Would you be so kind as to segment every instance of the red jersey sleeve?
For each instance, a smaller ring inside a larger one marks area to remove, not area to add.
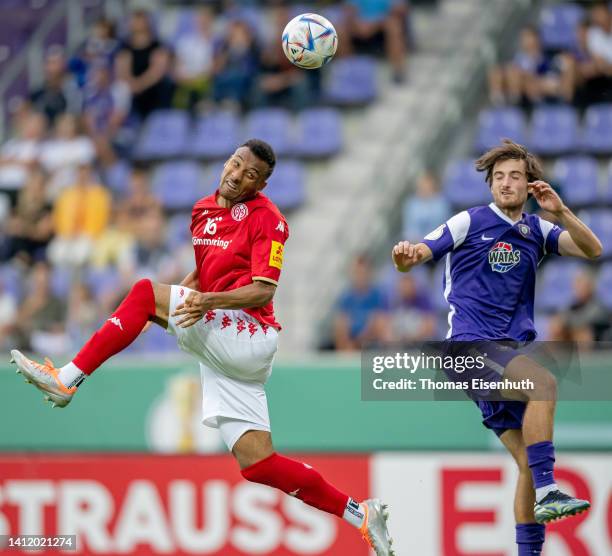
[[[251,236],[252,240],[251,249],[251,276],[254,281],[259,280],[271,283],[278,284],[283,263],[284,246],[289,234],[287,222],[282,215],[271,210],[257,210],[251,222]]]

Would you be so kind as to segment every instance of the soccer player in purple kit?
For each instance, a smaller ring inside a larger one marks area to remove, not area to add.
[[[533,321],[536,269],[541,260],[548,254],[594,259],[600,256],[603,248],[598,238],[564,203],[550,185],[542,181],[543,171],[537,159],[522,146],[506,139],[501,144],[482,155],[476,162],[476,169],[485,173],[493,198],[493,203],[460,212],[427,235],[421,243],[399,242],[392,249],[392,258],[398,271],[407,272],[414,266],[446,256],[444,296],[450,306],[448,342],[511,341],[525,346],[537,337]],[[549,371],[519,351],[505,349],[505,354],[492,364],[499,378],[518,382],[529,377],[537,378],[535,389],[504,393],[508,401],[475,400],[483,415],[483,424],[495,432],[518,464],[519,474],[514,503],[518,556],[541,554],[545,536],[545,523],[579,513],[590,508],[590,502],[577,499],[560,491],[554,480],[555,451],[552,443],[556,400],[556,380]],[[540,207],[555,216],[561,228],[537,216],[522,212],[531,193]]]

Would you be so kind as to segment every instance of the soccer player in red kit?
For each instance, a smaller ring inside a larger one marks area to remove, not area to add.
[[[279,455],[273,449],[264,383],[271,373],[280,327],[274,316],[272,301],[281,272],[284,246],[289,234],[287,222],[276,206],[261,192],[275,165],[275,154],[267,143],[253,138],[238,148],[225,164],[218,191],[198,201],[193,207],[191,228],[196,267],[179,285],[158,284],[146,279],[139,280],[117,309],[91,338],[71,362],[58,369],[47,359],[43,365],[27,358],[17,350],[11,350],[12,360],[26,379],[40,389],[54,406],[63,407],[69,403],[83,380],[108,359],[132,343],[150,320],[176,336],[179,347],[199,361],[203,389],[203,423],[219,429],[226,444],[237,460],[242,474],[247,480],[275,487],[319,509],[343,518],[357,527],[378,556],[392,556],[391,541],[387,529],[387,509],[378,499],[357,502],[331,485],[309,465]]]

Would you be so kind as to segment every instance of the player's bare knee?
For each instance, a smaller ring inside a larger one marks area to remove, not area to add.
[[[534,387],[531,391],[527,391],[527,394],[531,401],[554,401],[557,397],[557,379],[550,371],[543,369],[534,376]]]
[[[240,465],[241,469],[251,466],[272,455],[274,452],[270,433],[265,431],[253,430],[248,430],[237,440],[232,448],[232,453]]]

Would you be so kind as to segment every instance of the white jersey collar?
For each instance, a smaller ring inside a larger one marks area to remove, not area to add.
[[[522,213],[521,216],[515,221],[514,221],[504,213],[501,210],[494,202],[492,202],[488,205],[490,209],[502,219],[508,223],[513,226],[523,218],[523,217]]]

